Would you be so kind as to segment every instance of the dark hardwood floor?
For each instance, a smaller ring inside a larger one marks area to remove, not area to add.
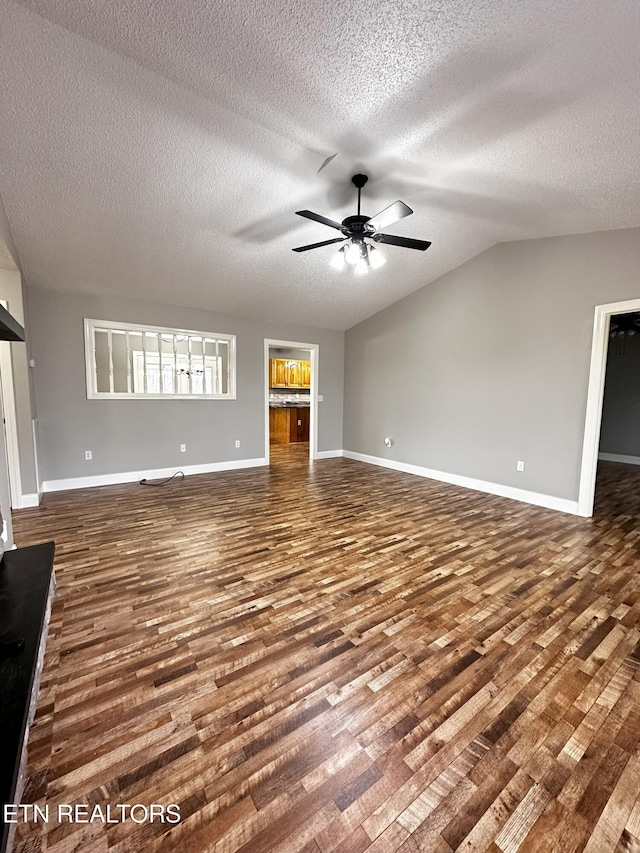
[[[582,519],[343,459],[308,462],[306,446],[272,448],[272,467],[198,476],[157,488],[129,485],[46,495],[40,507],[16,513],[15,536],[20,545],[56,539],[57,589],[36,720],[30,738],[26,800],[54,811],[58,804],[180,804],[181,823],[32,823],[20,825],[15,850],[93,853],[143,851],[275,853],[449,853],[453,851],[600,853],[640,849],[640,598],[639,551],[640,469],[605,462],[600,469],[595,518]]]

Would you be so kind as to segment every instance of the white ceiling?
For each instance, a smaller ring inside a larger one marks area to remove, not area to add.
[[[289,0],[26,0],[21,4],[0,0],[0,188],[24,275],[31,286],[125,296],[331,328],[347,328],[429,282],[498,241],[640,226],[640,7],[636,0],[422,0],[353,2]],[[416,212],[386,231],[433,241],[427,253],[386,246],[387,266],[360,278],[328,267],[334,246],[296,255],[290,248],[336,236],[336,232],[293,214],[305,207],[337,220],[356,212],[351,174],[363,170],[371,176],[363,195],[363,214],[372,215],[400,197]],[[318,174],[326,156],[338,155]]]
[[[3,239],[0,239],[0,269],[5,270],[17,271],[17,267],[9,249]]]

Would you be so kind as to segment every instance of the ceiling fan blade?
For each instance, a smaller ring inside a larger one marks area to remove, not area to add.
[[[296,211],[296,214],[336,229],[338,230],[342,230],[342,224],[334,221],[308,210],[303,210],[301,211]]]
[[[398,236],[380,233],[373,234],[371,238],[377,242],[424,251],[431,246],[431,242]]]
[[[301,252],[335,243],[340,242],[344,242],[344,238],[336,238],[328,240],[295,248],[292,250],[296,252]]]
[[[338,152],[326,157],[319,169],[317,171],[318,175],[326,166],[328,166],[333,159],[337,156]]]
[[[377,230],[384,228],[397,221],[413,213],[413,210],[399,200],[390,205],[370,219],[367,224]]]

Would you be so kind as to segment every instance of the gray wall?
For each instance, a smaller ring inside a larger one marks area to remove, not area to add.
[[[640,334],[622,341],[616,340],[610,341],[608,350],[600,442],[600,452],[640,457]]]
[[[347,332],[345,348],[345,449],[573,500],[577,500],[594,311],[595,305],[640,297],[640,228],[499,244]],[[392,436],[395,444],[388,450],[383,443],[384,436]],[[516,472],[516,460],[525,460],[525,472]]]
[[[256,321],[167,305],[66,293],[29,288],[29,329],[32,353],[35,360],[35,391],[38,410],[40,474],[42,481],[105,474],[264,457],[264,338],[319,344],[319,392],[325,399],[319,406],[319,451],[342,448],[344,333],[340,332]],[[91,318],[232,334],[237,336],[237,400],[231,401],[86,400],[83,318]],[[93,461],[84,460],[84,450],[92,450]],[[187,453],[180,453],[179,444],[186,443]],[[233,446],[240,439],[240,449]]]

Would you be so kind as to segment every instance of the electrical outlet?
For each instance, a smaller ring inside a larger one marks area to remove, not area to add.
[[[92,451],[90,450],[86,450],[85,453],[85,460],[88,461],[92,460]]]
[[[240,446],[240,442],[241,441],[237,440],[235,442],[235,448],[239,448]]]
[[[521,460],[518,460],[517,463],[516,468],[518,472],[523,472],[525,469],[525,462]]]
[[[186,443],[185,445],[184,443],[180,445],[180,452],[184,453],[185,451],[186,453]]]

